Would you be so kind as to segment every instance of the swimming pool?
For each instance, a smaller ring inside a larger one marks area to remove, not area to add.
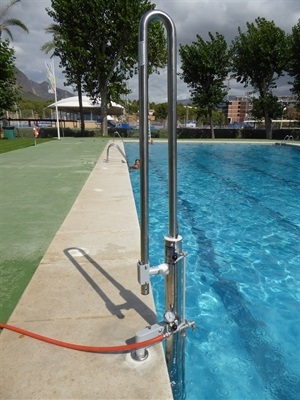
[[[196,332],[187,331],[186,350],[186,400],[205,399],[209,400],[226,399],[234,400],[259,399],[297,400],[300,395],[300,208],[300,148],[287,146],[180,144],[178,148],[178,212],[179,232],[183,238],[183,250],[187,251],[186,315],[188,320],[196,320]],[[150,264],[153,266],[163,262],[163,236],[168,233],[167,173],[167,144],[156,144],[149,147],[150,173],[149,179],[150,215]],[[163,318],[164,296],[163,278],[153,277],[151,281],[159,320]],[[139,171],[133,171],[130,175],[137,208],[139,211]],[[138,144],[126,143],[125,147],[128,160],[132,161],[139,155]]]

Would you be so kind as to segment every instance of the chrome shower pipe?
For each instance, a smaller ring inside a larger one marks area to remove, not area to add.
[[[182,250],[182,237],[178,235],[177,212],[177,136],[176,132],[177,124],[176,108],[177,104],[176,39],[176,31],[173,21],[165,12],[153,10],[145,14],[140,21],[139,32],[139,72],[140,128],[140,191],[141,231],[141,259],[138,263],[138,279],[141,285],[142,294],[148,294],[149,290],[151,270],[149,263],[149,183],[148,177],[149,173],[148,128],[148,61],[147,57],[148,51],[148,35],[147,31],[150,21],[159,20],[164,24],[167,32],[168,60],[167,70],[168,76],[168,187],[169,213],[169,230],[164,239],[164,259],[167,270],[165,277],[165,311],[164,318],[169,330],[179,332],[175,335],[170,335],[166,343],[166,357],[170,379],[174,383],[172,387],[174,398],[184,398],[184,356],[185,328],[194,326],[194,322],[188,323],[185,319],[185,254]]]
[[[140,263],[148,269],[149,263],[149,176],[148,165],[149,161],[148,142],[148,82],[148,26],[151,21],[158,20],[164,24],[167,32],[168,64],[167,68],[168,78],[168,155],[169,177],[168,183],[169,197],[169,237],[176,239],[178,235],[177,228],[177,144],[176,129],[177,125],[176,106],[177,97],[176,46],[176,31],[175,26],[172,20],[165,12],[157,10],[148,11],[142,18],[139,27],[139,94],[140,108],[139,112],[140,130],[140,159],[141,163],[140,172],[140,178],[141,242],[141,258]],[[148,294],[149,290],[149,283],[142,284],[142,294]]]

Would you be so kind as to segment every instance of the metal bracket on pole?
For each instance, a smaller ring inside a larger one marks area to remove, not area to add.
[[[166,324],[164,323],[159,323],[151,326],[149,326],[142,330],[137,332],[135,336],[135,342],[138,343],[155,338],[166,331]],[[131,354],[132,358],[137,361],[144,361],[148,356],[148,350],[145,348],[135,349]]]
[[[165,275],[169,273],[169,268],[168,264],[164,263],[159,265],[155,267],[150,268],[149,264],[143,264],[139,261],[137,264],[138,281],[141,286],[141,292],[144,296],[145,295],[149,294],[150,276],[155,275],[162,274],[160,275]]]
[[[154,338],[162,334],[166,337],[169,337],[177,333],[185,334],[185,329],[190,328],[195,329],[195,323],[186,321],[177,326],[177,320],[174,321],[169,323],[165,321],[161,322],[148,326],[144,329],[139,331],[135,334],[135,342],[138,343],[146,341]],[[133,350],[131,354],[132,358],[136,361],[142,361],[146,360],[149,354],[147,348],[141,348],[139,349]]]

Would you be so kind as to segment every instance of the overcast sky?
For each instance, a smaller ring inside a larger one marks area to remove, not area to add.
[[[253,22],[258,17],[264,17],[268,20],[272,20],[287,33],[290,33],[292,28],[300,18],[300,0],[294,0],[173,0],[158,0],[153,2],[158,10],[166,12],[174,21],[177,33],[177,45],[184,44],[190,44],[195,41],[197,33],[206,40],[208,32],[223,34],[229,44],[237,34],[239,25],[245,31],[246,22]],[[45,63],[50,58],[39,49],[45,42],[50,41],[52,37],[43,30],[53,22],[44,8],[51,7],[51,0],[21,0],[21,2],[14,5],[10,10],[9,17],[20,19],[29,28],[29,35],[17,28],[11,28],[14,40],[12,44],[16,52],[16,66],[30,79],[39,83],[46,80]],[[166,101],[167,97],[166,80],[166,72],[162,71],[161,75],[154,75],[150,77],[149,86],[150,100],[157,103]],[[178,83],[177,87],[178,99],[189,99],[189,91],[185,83],[178,78]],[[230,95],[243,95],[248,90],[239,85],[232,79],[230,83]],[[59,59],[55,59],[55,74],[58,87],[64,88],[64,76],[58,68]],[[132,92],[130,99],[138,99],[138,81],[136,77],[130,82],[129,87]],[[290,94],[286,80],[283,80],[276,94],[279,95]],[[180,70],[180,60],[178,56],[178,73]],[[1,0],[1,4],[6,4],[9,0]]]

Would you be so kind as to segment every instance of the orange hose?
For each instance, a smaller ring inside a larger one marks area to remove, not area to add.
[[[10,330],[32,338],[55,345],[75,350],[87,352],[100,353],[128,352],[135,349],[147,347],[163,340],[166,336],[162,334],[152,339],[137,343],[125,345],[113,346],[98,347],[92,346],[80,345],[69,343],[46,337],[11,325],[5,324],[0,323],[0,328]]]

